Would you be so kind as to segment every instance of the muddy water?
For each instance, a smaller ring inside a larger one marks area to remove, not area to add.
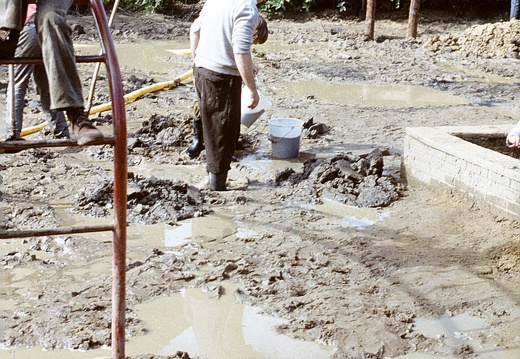
[[[337,101],[345,105],[359,104],[369,106],[424,106],[428,105],[441,106],[467,104],[469,101],[424,87],[411,85],[405,86],[394,85],[380,86],[367,84],[321,83],[314,81],[302,81],[283,84],[280,90],[275,90],[276,94],[281,98],[288,95],[305,96],[311,95],[318,99]],[[191,57],[183,51],[189,48],[189,43],[183,39],[176,41],[159,41],[139,43],[117,44],[118,59],[121,65],[131,67],[155,75],[160,78],[168,79],[180,75],[179,68],[184,68],[187,72],[192,66]],[[271,41],[258,49],[271,52],[288,48],[275,41]],[[97,51],[97,45],[78,45],[78,53],[93,54]],[[305,44],[290,46],[305,47]]]
[[[148,73],[155,76],[158,81],[163,80],[163,81],[170,80],[184,72],[190,70],[192,65],[191,56],[185,55],[178,51],[189,48],[189,43],[186,38],[186,41],[158,41],[138,43],[131,43],[117,44],[116,49],[118,56],[118,61],[122,67],[128,67],[137,69],[141,72]],[[100,47],[96,44],[77,44],[75,47],[78,54],[84,55],[97,54]],[[186,70],[179,72],[179,68],[183,68]]]
[[[225,294],[219,299],[211,299],[199,289],[184,289],[181,294],[157,299],[137,306],[136,311],[143,320],[147,330],[147,335],[127,338],[126,355],[136,355],[144,353],[153,353],[157,355],[174,355],[178,350],[187,351],[192,357],[197,356],[203,359],[299,359],[304,352],[307,359],[321,359],[330,358],[333,348],[314,343],[301,341],[277,334],[273,327],[285,323],[284,320],[265,316],[259,313],[258,309],[234,303],[232,293],[236,286],[228,283],[225,287]],[[38,358],[45,359],[50,358],[59,359],[94,358],[98,359],[111,357],[108,348],[84,352],[61,350],[46,352],[33,348],[8,351],[0,351],[0,358]]]
[[[335,101],[347,105],[378,106],[402,107],[425,106],[437,106],[460,105],[468,104],[468,101],[462,98],[450,95],[424,87],[409,85],[405,86],[397,85],[384,85],[333,83],[318,83],[314,81],[302,81],[284,84],[279,92],[279,96],[290,95],[295,95],[299,97],[311,96],[319,100]]]
[[[283,324],[284,320],[262,316],[255,308],[235,303],[232,293],[235,288],[230,284],[225,287],[227,293],[218,300],[209,298],[198,289],[188,289],[179,294],[162,298],[140,305],[136,309],[148,330],[146,335],[128,338],[127,355],[147,353],[167,355],[182,349],[202,358],[246,358],[285,359],[306,357],[319,359],[329,357],[333,349],[310,342],[297,341],[275,333],[273,326]],[[177,247],[193,241],[211,241],[217,236],[229,241],[256,236],[255,229],[244,226],[232,212],[218,210],[209,216],[187,220],[174,227],[161,224],[152,226],[132,225],[128,230],[128,257],[140,251],[143,246],[164,246],[174,253]],[[396,106],[434,104],[447,105],[464,102],[459,99],[441,96],[420,88],[387,86],[383,87],[341,84],[313,83],[311,87],[318,90],[314,95],[319,99],[369,105]],[[153,47],[126,44],[118,45],[118,52],[121,65],[135,68],[168,79],[179,74],[179,68],[189,69],[192,61],[185,55],[177,55],[174,50],[186,48],[186,43],[154,42]],[[267,181],[278,170],[289,167],[299,171],[305,159],[317,156],[326,156],[336,151],[333,147],[315,153],[303,153],[297,160],[271,160],[268,146],[242,160],[241,164],[247,171],[234,170],[233,178],[249,175]],[[389,212],[370,209],[361,209],[326,201],[323,205],[311,207],[325,216],[320,220],[323,225],[340,223],[343,227],[354,227],[361,230],[378,222],[388,216]],[[111,351],[107,348],[83,352],[73,352],[65,350],[42,351],[38,348],[0,351],[0,358],[108,358]],[[202,166],[175,166],[175,172],[167,166],[151,164],[145,167],[140,166],[139,172],[145,176],[154,175],[161,178],[174,178],[203,183],[206,175]],[[3,277],[3,293],[22,292],[33,286],[37,279],[37,272],[18,269]],[[89,263],[88,275],[84,272],[83,263],[69,266],[56,276],[68,281],[82,280],[86,274],[90,277],[104,276],[109,270],[110,262]],[[54,203],[55,210],[66,220],[63,224],[67,226],[80,223],[84,225],[100,224],[100,220],[65,213],[72,204],[66,203]],[[303,82],[284,85],[278,96],[307,96],[311,83]],[[98,241],[110,241],[111,233],[85,234]],[[94,46],[81,45],[77,47],[80,53],[95,53],[99,50]],[[4,296],[1,301],[3,308],[8,309],[13,304]],[[254,128],[267,136],[268,128],[264,126]],[[347,97],[338,97],[338,93],[349,93]]]
[[[314,81],[302,81],[282,84],[281,88],[273,90],[281,98],[288,96],[313,96],[320,100],[336,101],[348,105],[385,106],[400,106],[404,107],[417,106],[442,106],[468,104],[467,100],[420,86],[412,86],[390,85],[382,86],[367,84],[321,83]],[[192,67],[191,57],[183,51],[189,48],[189,42],[180,40],[178,41],[155,41],[151,43],[130,43],[117,45],[118,58],[121,65],[137,69],[154,75],[159,79],[167,80],[180,75],[181,67],[187,71]],[[84,54],[95,54],[97,50],[97,45],[77,45],[78,52]],[[274,41],[261,47],[261,51],[273,51],[282,49],[278,42]],[[300,47],[306,45],[291,45]]]
[[[443,338],[444,343],[451,347],[461,347],[469,344],[473,349],[474,356],[483,359],[509,359],[518,358],[518,349],[497,349],[488,345],[482,344],[478,333],[488,329],[486,319],[472,316],[466,313],[453,316],[444,316],[434,319],[416,318],[414,324],[414,330],[428,338],[435,339]],[[434,359],[440,356],[425,354],[406,355],[397,357],[397,359],[405,359],[409,358],[418,359]],[[442,357],[446,359],[456,359],[460,356],[448,355]]]
[[[149,347],[144,351],[167,355],[173,354],[179,349],[201,358],[228,359],[256,358],[261,359],[284,359],[301,358],[304,352],[306,358],[328,358],[333,350],[314,343],[295,340],[275,334],[273,327],[284,323],[284,320],[263,316],[254,308],[234,303],[232,292],[238,287],[231,284],[224,285],[225,293],[219,300],[211,299],[199,289],[187,289],[179,296],[161,298],[139,306],[136,311],[146,318],[145,324],[150,330],[148,334],[130,342],[128,352]]]
[[[302,353],[306,353],[305,357],[311,359],[330,358],[333,348],[310,342],[298,341],[282,335],[278,335],[273,328],[277,325],[284,324],[284,320],[261,315],[256,308],[235,303],[233,292],[239,287],[228,282],[224,287],[224,295],[217,300],[209,297],[198,289],[188,289],[168,297],[164,297],[136,306],[136,312],[148,331],[145,335],[127,338],[126,355],[135,355],[149,352],[158,355],[174,354],[178,350],[188,351],[192,356],[210,359],[233,359],[237,358],[280,359],[302,358]],[[128,228],[128,257],[142,250],[143,246],[163,246],[175,254],[176,247],[191,242],[211,242],[217,235],[224,242],[255,236],[255,229],[244,226],[239,217],[229,210],[217,209],[213,215],[187,220],[174,227],[161,224],[151,226],[133,225]],[[108,358],[111,350],[104,348],[84,352],[63,350],[43,351],[39,348],[19,348],[0,351],[0,358],[59,358]],[[37,282],[37,272],[17,268],[2,275],[2,293],[6,294],[0,300],[2,309],[13,309],[8,294],[15,292],[19,295]],[[59,280],[70,281],[80,281],[104,275],[109,271],[110,263],[101,261],[89,264],[88,274],[84,269],[84,263],[70,264],[66,269],[55,275]],[[322,208],[324,213],[329,213],[328,221],[340,221],[348,214],[348,210],[326,205]],[[75,215],[68,217],[67,225],[89,225],[99,221],[91,218]],[[98,233],[96,234],[83,234],[101,241],[110,240],[111,233]],[[367,210],[358,217],[377,218],[377,211]],[[56,210],[60,212],[66,210],[66,206],[62,205]]]

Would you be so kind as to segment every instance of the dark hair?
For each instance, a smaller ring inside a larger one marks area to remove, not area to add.
[[[258,17],[258,21],[254,31],[252,39],[253,39],[253,43],[258,44],[262,44],[266,42],[268,38],[268,29],[267,22],[263,16],[259,15]]]

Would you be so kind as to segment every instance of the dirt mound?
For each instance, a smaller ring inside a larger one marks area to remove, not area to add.
[[[426,42],[424,46],[432,51],[447,50],[462,52],[467,55],[472,55],[485,58],[520,58],[520,21],[513,20],[509,22],[491,23],[471,26],[459,36],[450,34],[443,36],[435,36]]]
[[[191,123],[191,116],[187,115],[182,118],[179,118],[173,114],[165,115],[152,114],[148,120],[143,122],[142,127],[133,134],[129,140],[129,149],[131,153],[149,156],[152,156],[172,146],[185,146],[191,141],[193,134]]]
[[[204,203],[204,197],[198,189],[183,182],[160,179],[154,177],[146,178],[129,172],[128,212],[127,217],[129,223],[153,224],[158,222],[170,224],[175,224],[181,220],[208,214],[210,210]],[[77,196],[75,210],[80,213],[98,217],[107,216],[113,205],[112,198],[113,184],[108,181],[104,181],[92,189],[84,189]]]
[[[136,157],[145,156],[143,157],[154,158],[155,163],[167,163],[186,164],[192,162],[200,162],[205,161],[205,150],[196,159],[188,160],[187,156],[176,158],[171,156],[172,152],[183,153],[193,138],[193,113],[186,113],[180,116],[175,114],[171,114],[166,115],[152,114],[147,121],[142,122],[142,127],[135,132],[129,135],[128,146],[131,161]],[[251,150],[258,144],[258,135],[254,133],[241,133],[236,146],[236,151]]]
[[[275,180],[276,185],[286,185],[295,188],[296,193],[308,192],[301,197],[310,198],[314,201],[325,198],[349,205],[361,207],[384,207],[399,199],[399,192],[404,188],[396,179],[389,176],[383,175],[383,155],[381,150],[377,148],[370,153],[358,155],[352,154],[342,154],[330,159],[313,159],[305,161],[303,171],[298,173],[288,168],[277,172]]]

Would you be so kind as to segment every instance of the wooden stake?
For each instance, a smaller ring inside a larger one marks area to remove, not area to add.
[[[373,39],[374,39],[375,18],[376,0],[367,0],[366,3],[366,7],[365,34],[368,38]]]
[[[419,13],[420,4],[420,0],[411,0],[409,14],[408,28],[407,35],[408,38],[416,38],[417,36],[417,32]]]

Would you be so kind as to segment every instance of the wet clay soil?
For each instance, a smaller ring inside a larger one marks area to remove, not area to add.
[[[515,124],[518,120],[518,93],[520,66],[518,55],[519,22],[450,19],[425,16],[420,20],[418,40],[406,40],[406,19],[381,20],[376,23],[376,41],[366,41],[363,22],[324,16],[293,20],[270,18],[270,43],[255,48],[255,61],[260,69],[259,86],[273,101],[273,106],[251,129],[244,130],[228,181],[229,192],[208,192],[203,154],[192,160],[183,153],[191,141],[192,106],[195,96],[190,84],[148,95],[127,105],[129,165],[128,210],[129,232],[126,327],[127,337],[146,335],[147,329],[134,306],[191,287],[205,288],[228,280],[239,285],[234,294],[238,302],[259,307],[267,314],[289,320],[276,330],[294,338],[325,343],[334,347],[333,358],[379,358],[426,352],[437,357],[471,357],[476,348],[467,345],[447,345],[443,337],[429,338],[414,330],[414,320],[466,313],[485,320],[486,326],[473,336],[485,347],[503,349],[520,347],[520,310],[518,304],[519,222],[493,215],[473,200],[451,189],[422,185],[407,187],[402,179],[400,165],[405,127],[422,126]],[[111,287],[111,234],[95,234],[6,240],[2,244],[2,350],[0,356],[8,358],[17,347],[36,346],[49,350],[61,348],[86,350],[110,345]],[[110,146],[82,148],[29,150],[1,157],[3,200],[0,204],[0,230],[111,222],[112,154]],[[322,98],[319,86],[332,83],[356,86],[422,86],[462,100],[452,104],[371,104],[341,101],[341,92]],[[148,46],[156,40],[187,44],[188,18],[119,15],[114,26],[116,42]],[[174,227],[191,218],[231,212],[234,221],[256,233],[252,236],[230,237],[217,230],[210,236],[192,236],[191,241],[172,250],[154,239],[147,226],[162,224]],[[272,160],[266,119],[273,117],[296,117],[305,121],[298,159]],[[127,93],[189,70],[189,66],[173,65],[169,73],[148,73],[126,66],[121,58],[124,89]],[[386,215],[364,227],[346,225],[342,212],[331,215],[319,209],[325,203],[370,208]],[[72,16],[77,44],[91,44],[93,34],[88,17]],[[110,134],[111,115],[104,113],[92,117],[105,133]],[[98,104],[109,100],[102,72],[94,102]],[[288,92],[285,83],[315,83],[300,90],[304,95]],[[26,125],[38,122],[38,106],[28,107]],[[87,94],[92,68],[80,67]],[[155,353],[140,353],[131,358],[161,358]],[[154,54],[172,62],[177,55]],[[190,358],[189,353],[178,353],[170,358]]]

